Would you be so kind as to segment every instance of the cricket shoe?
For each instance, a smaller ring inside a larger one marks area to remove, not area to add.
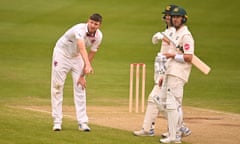
[[[182,136],[185,137],[189,136],[191,134],[191,130],[187,127],[186,126],[182,126],[179,130]]]
[[[53,131],[61,131],[62,127],[61,129],[61,124],[54,124],[53,129]]]
[[[79,130],[81,131],[88,132],[92,129],[90,129],[87,123],[83,123],[79,124]]]
[[[176,137],[177,138],[173,140],[168,137],[161,139],[160,140],[161,143],[166,143],[164,144],[173,143],[178,144],[183,143],[181,141],[181,137],[177,135]]]
[[[154,136],[154,129],[150,129],[150,131],[148,132],[144,131],[144,129],[142,129],[138,131],[134,131],[133,134],[136,136]]]
[[[170,133],[166,132],[161,134],[162,138],[165,138],[169,136],[169,134]]]

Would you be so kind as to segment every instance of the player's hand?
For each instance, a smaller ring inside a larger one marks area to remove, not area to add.
[[[81,75],[78,80],[77,83],[77,85],[81,85],[84,90],[86,87],[86,80],[84,75]]]
[[[84,73],[87,74],[92,74],[93,73],[93,69],[91,65],[89,64],[90,65],[85,65],[84,69]]]
[[[157,32],[157,33],[153,35],[152,39],[152,43],[155,44],[157,44],[159,40],[162,40],[164,36],[159,32]]]
[[[158,82],[159,87],[161,87],[163,83],[163,77],[161,77]]]

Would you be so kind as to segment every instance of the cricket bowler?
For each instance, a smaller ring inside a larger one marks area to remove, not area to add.
[[[95,13],[90,16],[87,23],[83,23],[77,24],[72,27],[65,32],[59,39],[56,44],[53,52],[52,63],[51,86],[51,101],[52,107],[53,127],[53,131],[62,131],[62,121],[63,115],[62,111],[63,95],[64,84],[68,73],[71,73],[73,81],[74,101],[76,112],[76,116],[78,124],[79,131],[90,131],[88,124],[88,117],[86,111],[86,82],[85,75],[93,72],[93,67],[92,69],[91,63],[95,55],[98,50],[101,43],[103,37],[102,33],[99,29],[101,25],[102,21],[102,17],[99,13]],[[89,48],[89,52],[88,52],[86,48]]]

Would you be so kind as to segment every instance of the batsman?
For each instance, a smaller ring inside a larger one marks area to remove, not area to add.
[[[160,112],[162,112],[165,118],[167,119],[168,114],[166,111],[166,98],[167,98],[166,94],[164,94],[166,87],[162,85],[165,78],[166,78],[167,64],[169,60],[165,55],[167,53],[175,50],[169,42],[164,40],[164,36],[159,32],[157,32],[152,38],[152,42],[153,44],[157,44],[160,40],[162,40],[160,52],[157,55],[155,59],[154,68],[154,80],[155,84],[152,91],[149,96],[148,101],[148,103],[144,119],[143,125],[141,130],[132,132],[137,136],[153,136],[154,134],[155,121]],[[176,5],[168,5],[162,13],[163,15],[164,13],[163,20],[167,25],[166,29],[163,33],[168,36],[173,37],[176,31],[175,27],[172,26],[170,13],[173,9],[177,7]],[[191,134],[191,132],[185,125],[184,126],[182,121],[180,121],[178,127],[178,131],[181,131],[181,136],[187,136]],[[169,133],[167,132],[162,134],[163,137],[168,137]]]
[[[163,54],[167,59],[166,67],[167,67],[166,71],[166,75],[163,81],[162,88],[162,93],[167,97],[163,103],[166,109],[168,124],[168,133],[169,133],[168,137],[160,139],[160,143],[181,143],[181,139],[179,133],[178,135],[179,129],[179,123],[182,123],[183,119],[182,106],[183,94],[183,90],[184,86],[188,81],[190,74],[192,66],[191,62],[194,54],[194,41],[192,36],[186,24],[188,17],[186,12],[184,8],[177,6],[170,13],[171,19],[171,23],[176,29],[176,33],[172,37],[175,44],[170,43],[170,48],[168,52]],[[164,36],[161,32],[157,34],[157,39],[164,40]],[[157,102],[157,98],[156,100],[157,104],[161,106],[162,103]]]

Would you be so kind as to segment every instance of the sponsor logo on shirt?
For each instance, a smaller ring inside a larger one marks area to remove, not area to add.
[[[183,48],[185,49],[183,50],[189,50],[190,48],[190,44],[184,44]]]

